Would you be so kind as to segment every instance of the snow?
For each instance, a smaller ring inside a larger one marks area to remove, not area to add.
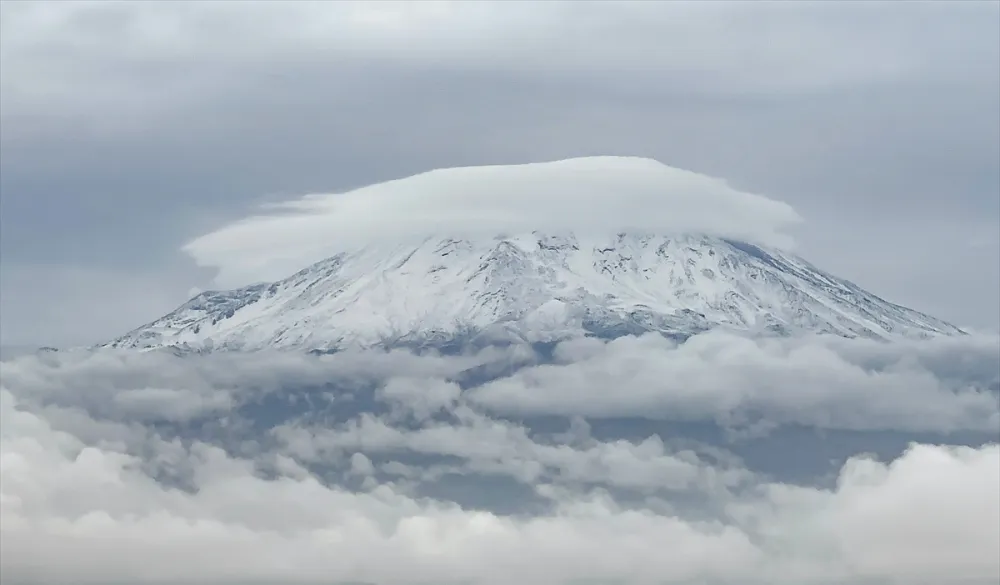
[[[801,220],[788,204],[734,189],[723,180],[671,167],[647,158],[599,156],[540,163],[439,169],[338,194],[316,194],[264,209],[262,213],[225,226],[188,243],[184,249],[199,265],[219,269],[215,284],[221,288],[235,288],[257,282],[271,282],[305,266],[362,245],[400,241],[418,241],[439,233],[461,238],[490,238],[498,234],[555,233],[573,232],[582,237],[626,232],[649,233],[700,233],[789,249],[795,244],[786,231]]]
[[[111,345],[136,348],[178,345],[202,349],[325,348],[380,345],[431,338],[454,339],[471,333],[490,332],[528,341],[542,341],[607,331],[656,331],[687,336],[716,326],[759,334],[806,332],[884,338],[962,333],[951,325],[888,302],[824,272],[788,252],[704,234],[657,235],[636,233],[607,236],[541,233],[537,231],[487,237],[429,237],[416,242],[380,243],[345,251],[280,280],[231,291],[202,293],[169,315],[118,339]]]
[[[201,293],[175,311],[112,342],[113,346],[136,348],[179,346],[197,349],[330,348],[418,343],[476,337],[545,341],[589,334],[609,335],[655,331],[682,337],[719,327],[762,335],[812,333],[888,338],[962,333],[952,325],[891,303],[820,270],[788,251],[794,243],[785,231],[800,220],[789,205],[731,188],[725,181],[634,157],[590,157],[531,164],[440,169],[339,194],[311,195],[272,208],[194,240],[184,248],[200,265],[217,268],[220,291]]]

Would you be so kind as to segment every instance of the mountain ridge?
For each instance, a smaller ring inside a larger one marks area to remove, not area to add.
[[[681,338],[719,327],[759,335],[815,333],[890,339],[964,334],[962,330],[943,321],[887,301],[786,252],[732,239],[689,233],[660,235],[622,232],[609,236],[577,236],[571,233],[554,234],[535,232],[475,238],[429,237],[417,241],[367,246],[337,254],[281,279],[231,290],[202,292],[168,314],[111,341],[103,346],[136,349],[179,347],[195,350],[254,350],[271,348],[331,351],[347,347],[393,346],[476,337],[492,340],[543,342],[584,335],[613,336],[654,331]]]

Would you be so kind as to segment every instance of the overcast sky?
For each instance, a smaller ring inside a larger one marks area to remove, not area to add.
[[[213,277],[180,251],[185,243],[251,211],[254,206],[316,192],[339,191],[439,167],[539,161],[586,155],[638,155],[729,181],[736,188],[790,203],[805,220],[795,233],[803,257],[884,297],[968,327],[1000,328],[1000,2],[682,3],[628,2],[450,3],[2,2],[0,12],[0,344],[75,344],[101,341],[159,316],[185,300],[193,287],[207,287]]]

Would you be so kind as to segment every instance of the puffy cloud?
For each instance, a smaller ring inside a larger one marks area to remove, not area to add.
[[[251,462],[231,458],[217,448],[196,442],[184,451],[197,469],[198,485],[195,493],[168,488],[137,471],[132,456],[88,446],[49,427],[44,420],[24,410],[4,391],[2,460],[2,559],[5,582],[237,583],[257,580],[299,583],[359,580],[382,583],[452,582],[491,583],[561,583],[584,578],[621,582],[864,583],[873,579],[916,584],[947,582],[988,583],[1000,575],[995,552],[1000,544],[1000,451],[996,444],[974,449],[920,444],[889,464],[856,458],[845,466],[833,491],[763,483],[756,497],[730,502],[730,513],[711,521],[693,521],[643,508],[627,508],[604,496],[550,492],[560,500],[552,513],[528,517],[508,517],[405,496],[387,482],[360,493],[325,485],[309,475],[268,480],[254,475]]]
[[[377,394],[380,398],[402,409],[404,413],[412,413],[417,419],[425,419],[442,410],[448,410],[460,397],[461,389],[457,383],[431,378],[392,378],[383,386],[379,390]]]
[[[370,459],[362,453],[358,452],[353,454],[350,461],[351,465],[351,471],[356,474],[364,476],[368,476],[374,473],[375,469]]]
[[[829,503],[825,520],[839,538],[840,544],[859,572],[877,575],[895,575],[898,579],[916,581],[936,577],[943,582],[953,578],[973,577],[975,569],[964,574],[960,567],[978,567],[983,577],[1000,574],[1000,504],[1000,447],[995,444],[978,449],[918,445],[889,466],[866,459],[852,460],[841,472],[837,494]],[[955,546],[947,541],[959,532],[964,546]],[[969,501],[957,501],[958,494]],[[914,510],[927,510],[916,515]]]
[[[624,230],[658,233],[705,233],[788,247],[793,241],[782,231],[800,220],[789,205],[735,189],[722,180],[664,165],[649,159],[626,157],[589,157],[542,163],[440,169],[339,194],[310,195],[296,201],[273,206],[270,213],[250,217],[195,239],[183,248],[201,265],[219,269],[218,284],[228,288],[260,281],[277,280],[311,264],[362,244],[382,240],[398,241],[434,235],[463,236],[541,231],[611,234]]]
[[[265,352],[250,354],[177,355],[169,350],[147,352],[87,351],[44,352],[22,356],[4,362],[0,384],[33,403],[80,407],[92,413],[111,418],[153,419],[181,421],[227,410],[236,405],[254,401],[276,392],[336,386],[342,400],[344,393],[382,383],[394,376],[405,376],[417,379],[438,379],[454,376],[467,369],[503,358],[510,352],[489,348],[475,355],[455,356],[417,355],[404,351],[376,352],[346,352],[332,355],[314,356],[288,352]],[[399,385],[389,384],[384,391],[393,392]]]
[[[996,382],[996,340],[970,338],[892,345],[856,340],[757,341],[707,335],[679,348],[651,338],[570,342],[557,348],[553,366],[534,366],[461,393],[450,379],[469,368],[508,355],[495,349],[473,356],[420,356],[398,352],[365,352],[315,356],[284,354],[175,356],[167,352],[42,353],[5,362],[0,373],[0,566],[6,583],[299,583],[360,582],[404,585],[429,582],[474,584],[604,582],[625,583],[856,584],[881,583],[986,585],[1000,579],[1000,446],[984,435],[974,446],[915,444],[885,462],[860,454],[839,466],[832,481],[793,482],[767,476],[726,453],[703,445],[686,446],[652,433],[639,439],[601,436],[579,414],[549,427],[484,411],[471,397],[525,380],[547,380],[533,391],[565,398],[559,389],[571,381],[538,371],[577,368],[574,380],[595,379],[626,404],[641,386],[680,373],[712,382],[688,389],[687,400],[699,392],[709,396],[684,415],[710,419],[744,401],[779,423],[842,424],[856,428],[979,429],[991,405],[967,399],[959,390]],[[512,511],[460,502],[444,483],[455,478],[479,481],[463,489],[507,489],[507,497],[541,502]],[[914,402],[931,402],[948,423],[939,426],[902,398],[896,384],[911,387]],[[235,442],[216,434],[222,422],[256,425]],[[695,360],[684,371],[640,373],[676,359]],[[713,383],[742,384],[726,401]],[[298,397],[294,408],[279,408],[268,399]],[[597,394],[580,391],[573,412]],[[322,407],[306,398],[329,395]],[[504,486],[505,477],[528,492]],[[844,398],[832,397],[838,383]]]
[[[587,339],[563,343],[554,354],[561,363],[536,365],[469,391],[469,401],[499,413],[573,415],[601,418],[627,416],[680,421],[713,419],[723,424],[739,426],[752,423],[795,424],[820,428],[864,430],[886,429],[949,432],[968,428],[994,432],[1000,429],[1000,346],[996,337],[962,337],[890,344],[866,340],[847,340],[833,337],[753,339],[722,332],[709,332],[678,345],[657,335],[626,337],[609,342]]]
[[[711,468],[693,451],[670,452],[659,437],[654,435],[638,442],[620,440],[607,443],[587,438],[574,445],[549,441],[537,443],[529,429],[515,423],[490,419],[461,407],[456,413],[463,421],[458,424],[433,424],[414,430],[394,428],[385,420],[366,414],[335,428],[304,428],[297,426],[280,426],[273,430],[287,454],[305,461],[319,462],[337,459],[337,454],[357,450],[369,453],[409,453],[457,458],[465,464],[455,471],[469,470],[481,473],[507,475],[531,485],[543,481],[595,484],[654,492],[662,490],[724,489],[747,479],[744,470]]]

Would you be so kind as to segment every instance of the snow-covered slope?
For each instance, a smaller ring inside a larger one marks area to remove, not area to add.
[[[777,250],[709,236],[620,234],[603,238],[534,233],[473,239],[436,237],[392,245],[368,246],[328,258],[284,279],[233,290],[202,293],[169,314],[108,344],[115,347],[138,348],[177,346],[199,349],[258,349],[268,347],[312,349],[433,342],[480,336],[542,341],[583,334],[615,335],[653,330],[683,337],[718,326],[762,334],[828,333],[846,336],[897,337],[962,334],[955,326],[889,302],[822,271],[802,259]]]

